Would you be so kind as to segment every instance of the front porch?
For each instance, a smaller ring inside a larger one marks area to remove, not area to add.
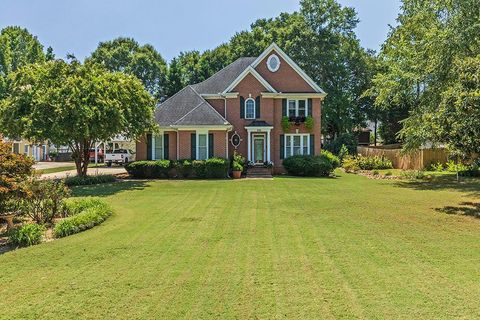
[[[273,128],[273,126],[264,121],[252,121],[249,125],[244,127],[247,131],[247,160],[255,165],[263,165],[271,162],[271,131]]]

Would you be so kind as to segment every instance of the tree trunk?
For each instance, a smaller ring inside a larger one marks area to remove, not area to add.
[[[74,143],[76,144],[70,146],[72,150],[72,158],[74,159],[77,173],[78,176],[83,177],[87,175],[89,160],[89,151],[91,144],[88,140],[82,140],[84,141]]]

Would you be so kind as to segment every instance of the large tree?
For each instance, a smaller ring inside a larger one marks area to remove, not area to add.
[[[6,95],[6,78],[10,73],[14,72],[21,67],[31,63],[44,62],[46,58],[42,45],[36,37],[29,33],[27,29],[14,26],[10,26],[1,30],[0,35],[0,99]]]
[[[49,140],[56,145],[68,145],[73,153],[78,175],[83,176],[87,174],[89,159],[89,150],[95,142],[108,140],[120,134],[128,138],[134,139],[153,127],[153,118],[154,100],[136,77],[117,72],[109,72],[95,64],[81,64],[75,60],[70,63],[60,60],[39,64],[31,64],[10,75],[10,95],[0,103],[0,129],[6,136],[21,136],[34,141]]]
[[[183,85],[194,83],[203,80],[238,58],[246,56],[257,56],[274,41],[288,53],[328,94],[324,104],[323,121],[324,133],[333,136],[353,130],[364,125],[369,115],[373,104],[370,98],[361,95],[367,89],[373,75],[374,55],[361,47],[353,31],[358,21],[353,8],[343,7],[333,0],[302,0],[300,12],[284,13],[273,19],[261,19],[252,24],[250,30],[240,32],[234,35],[229,43],[220,46],[214,50],[200,54],[195,51],[180,55],[170,66],[176,76],[170,78]],[[183,81],[179,81],[178,72],[183,75]]]
[[[478,145],[480,141],[475,134],[475,124],[472,117],[478,116],[479,100],[473,98],[479,89],[478,81],[465,81],[469,76],[473,77],[480,52],[480,12],[477,0],[451,0],[447,1],[433,0],[404,0],[398,20],[398,26],[392,29],[384,45],[380,56],[384,69],[375,76],[371,91],[376,97],[376,106],[388,110],[408,109],[408,114],[399,135],[404,142],[405,149],[412,150],[426,143],[446,144],[454,150],[461,153],[471,153],[471,138]],[[456,134],[460,132],[469,132],[469,134]],[[470,107],[461,107],[462,103]]]
[[[100,64],[110,71],[117,71],[136,76],[139,80],[140,79],[148,91],[154,96],[158,102],[165,98],[167,65],[161,54],[157,52],[153,46],[147,44],[141,45],[133,39],[120,37],[111,41],[101,42],[96,49],[86,61]]]

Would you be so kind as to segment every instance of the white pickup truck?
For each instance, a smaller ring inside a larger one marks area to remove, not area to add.
[[[105,153],[105,164],[109,167],[114,163],[116,164],[123,165],[135,160],[134,152],[130,150],[126,149],[119,149]]]

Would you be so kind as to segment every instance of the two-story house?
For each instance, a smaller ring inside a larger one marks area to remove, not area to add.
[[[212,157],[229,158],[235,150],[249,160],[260,165],[273,161],[275,174],[284,172],[282,160],[292,155],[303,154],[319,154],[321,145],[321,106],[326,94],[302,69],[275,44],[271,44],[259,57],[247,57],[238,59],[203,82],[186,87],[160,105],[155,112],[155,117],[160,129],[160,133],[147,136],[137,143],[137,160],[177,159],[206,159]]]

